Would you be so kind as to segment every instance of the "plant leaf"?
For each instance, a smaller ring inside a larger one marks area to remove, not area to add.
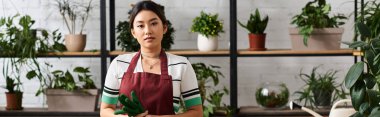
[[[366,85],[368,89],[371,89],[375,86],[376,82],[376,81],[375,77],[371,74],[364,74],[363,76],[363,80],[364,80]]]
[[[350,44],[349,43],[349,48],[363,47],[363,46],[367,45],[367,43],[363,41],[358,41],[354,42]]]
[[[376,111],[376,112],[370,114],[368,117],[379,117],[380,115],[380,111]]]
[[[365,113],[365,110],[366,112],[369,107],[369,105],[366,101],[365,103],[361,104],[359,110],[360,113],[363,114]]]
[[[29,71],[26,75],[26,77],[30,80],[36,76],[37,76],[37,74],[35,70],[31,70],[33,71]]]
[[[354,85],[362,73],[364,69],[364,62],[358,62],[356,63],[352,66],[351,67],[346,76],[345,81],[345,86],[349,89]]]
[[[374,107],[379,107],[379,103],[380,101],[379,96],[380,98],[380,93],[377,91],[369,89],[370,90],[367,90],[369,102],[369,106],[373,108]]]
[[[355,85],[352,87],[350,93],[351,91],[351,96],[352,104],[355,109],[355,110],[359,110],[359,108],[362,103],[364,99],[365,93],[365,88],[364,83],[362,80],[361,82],[357,82],[356,85]]]
[[[373,108],[370,114],[370,116],[375,113],[378,112],[379,107],[374,107],[376,108]]]
[[[360,33],[362,37],[366,38],[371,36],[371,32],[369,28],[368,29],[368,25],[367,27],[364,23],[361,22],[357,22],[359,23],[356,23],[357,29],[358,27],[359,33]]]

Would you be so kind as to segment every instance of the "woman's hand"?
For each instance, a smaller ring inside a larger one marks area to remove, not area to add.
[[[139,114],[133,117],[146,117],[148,115],[148,111],[144,111],[146,112]],[[131,116],[125,115],[116,115],[113,117],[129,117]]]
[[[148,115],[148,111],[144,111],[146,112],[136,115],[135,117],[144,117]]]

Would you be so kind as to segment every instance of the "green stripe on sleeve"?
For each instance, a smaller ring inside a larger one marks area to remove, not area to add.
[[[203,104],[201,102],[201,97],[196,97],[191,99],[185,100],[185,104],[186,108],[188,108],[192,106],[199,105]]]
[[[102,98],[102,102],[109,104],[117,104],[118,100],[118,98],[116,97],[109,97],[105,95],[103,95]]]
[[[174,106],[173,104],[174,110],[174,112],[178,112],[179,111],[179,107],[178,106]]]

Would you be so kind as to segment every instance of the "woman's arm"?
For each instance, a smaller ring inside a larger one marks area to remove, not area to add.
[[[116,106],[112,104],[108,104],[103,102],[101,103],[100,112],[100,116],[103,117],[116,117],[114,114],[114,112],[116,108]]]
[[[148,115],[145,117],[203,117],[203,112],[202,105],[198,105],[190,107],[187,111],[181,114],[173,115]]]

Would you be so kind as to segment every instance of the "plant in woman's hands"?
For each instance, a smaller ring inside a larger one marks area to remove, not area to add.
[[[135,116],[137,115],[145,112],[145,110],[138,98],[135,92],[133,91],[132,90],[130,95],[131,99],[129,99],[126,95],[122,94],[118,97],[118,99],[123,106],[124,107],[120,110],[116,110],[114,113],[115,115],[122,114],[126,114],[126,113],[130,116]]]

